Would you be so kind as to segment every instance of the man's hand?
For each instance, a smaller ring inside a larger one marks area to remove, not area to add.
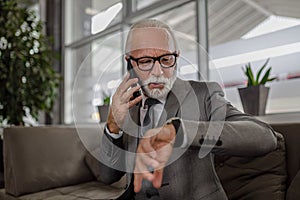
[[[136,159],[134,173],[134,191],[138,193],[141,189],[142,184],[142,180],[145,179],[152,182],[153,186],[157,188],[161,187],[163,175],[163,170],[172,152],[176,134],[175,127],[171,124],[158,128],[149,130],[146,133],[139,143]],[[152,174],[152,169],[154,170]]]
[[[140,96],[134,99],[132,99],[133,95],[134,92],[139,90],[140,86],[138,85],[132,88],[130,86],[138,82],[138,78],[130,79],[129,78],[129,73],[127,73],[112,98],[112,103],[110,107],[107,123],[108,129],[109,129],[111,133],[118,133],[120,128],[123,124],[129,109],[130,108],[142,100],[142,97]]]

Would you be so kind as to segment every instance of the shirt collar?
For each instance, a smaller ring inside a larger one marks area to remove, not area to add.
[[[145,101],[145,100],[150,97],[145,96],[143,92],[142,93],[142,107],[144,107]],[[166,98],[160,98],[162,99],[157,99],[162,103],[160,104],[164,105],[166,101]]]

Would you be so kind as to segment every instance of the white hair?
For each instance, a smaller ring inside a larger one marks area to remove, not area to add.
[[[171,36],[176,50],[178,49],[178,46],[177,41],[174,34],[173,30],[170,26],[163,22],[159,20],[155,19],[144,19],[136,23],[131,26],[129,31],[128,34],[125,46],[125,52],[128,52],[128,49],[130,45],[128,42],[130,41],[129,39],[131,35],[133,30],[137,28],[158,28],[165,29],[170,35]]]

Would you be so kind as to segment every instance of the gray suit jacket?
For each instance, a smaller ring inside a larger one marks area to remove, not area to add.
[[[185,81],[177,79],[173,87],[166,100],[165,109],[159,121],[159,126],[163,125],[167,119],[177,116],[182,119],[177,137],[181,137],[185,134],[188,144],[187,148],[174,148],[169,164],[165,167],[162,187],[159,189],[160,199],[189,199],[218,200],[227,199],[226,195],[215,172],[213,158],[214,154],[237,156],[257,156],[265,154],[275,149],[277,144],[275,135],[272,129],[266,124],[250,116],[239,111],[224,99],[224,94],[220,86],[216,83],[189,81]],[[103,137],[101,149],[101,159],[105,164],[101,167],[102,181],[109,184],[119,180],[127,171],[127,185],[129,185],[131,180],[135,159],[135,152],[138,144],[139,120],[139,106],[134,106],[130,110],[126,124],[123,128],[125,132],[120,139],[113,139],[107,135]],[[218,145],[215,144],[219,140]]]

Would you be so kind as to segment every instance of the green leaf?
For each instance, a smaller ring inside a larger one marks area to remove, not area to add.
[[[247,69],[248,82],[248,86],[256,85],[255,84],[254,78],[250,63],[248,63],[246,67]]]
[[[268,79],[267,82],[270,82],[277,79],[277,77],[273,77],[275,78]]]
[[[258,85],[259,84],[260,76],[263,70],[267,65],[270,59],[269,57],[260,69],[256,77],[256,84]]]
[[[58,88],[60,83],[61,77],[53,68],[53,63],[55,54],[51,48],[51,42],[49,42],[49,38],[44,35],[42,30],[44,25],[37,17],[35,12],[28,11],[24,5],[18,4],[19,0],[0,0],[0,24],[1,22],[0,36],[7,40],[7,48],[0,51],[0,103],[2,107],[0,114],[0,121],[6,121],[11,124],[24,124],[23,120],[23,116],[25,116],[24,107],[28,108],[31,115],[37,119],[39,111],[51,111],[55,100],[58,94]],[[38,50],[34,54],[30,54],[30,50],[37,44],[39,45]],[[27,81],[22,81],[22,79]]]
[[[105,97],[103,101],[104,101],[104,105],[109,105],[110,103],[110,97],[108,96],[109,97]]]
[[[270,72],[271,70],[271,66],[267,71],[262,79],[259,84],[264,85],[269,79]]]
[[[268,68],[268,69],[261,80],[260,81],[260,76],[261,76],[264,69],[265,69],[269,62],[270,58],[268,58],[260,69],[259,68],[258,74],[257,74],[255,79],[254,80],[254,75],[251,68],[251,64],[249,63],[246,64],[242,69],[244,73],[247,77],[248,78],[248,82],[247,86],[263,85],[267,82],[272,81],[276,79],[276,77],[274,78],[269,78],[270,72],[272,67]]]

